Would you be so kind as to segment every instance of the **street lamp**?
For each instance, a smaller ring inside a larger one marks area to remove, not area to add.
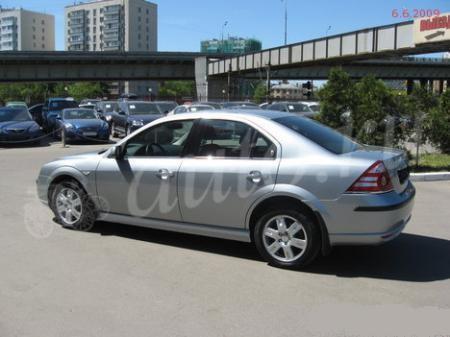
[[[281,0],[282,3],[283,1],[285,6],[284,21],[284,45],[287,45],[287,34],[288,12],[288,0]]]
[[[149,100],[152,101],[152,88],[150,87],[148,88],[149,96]]]
[[[224,28],[228,25],[228,21],[225,21],[222,26],[221,35],[221,51],[223,54],[224,40]]]

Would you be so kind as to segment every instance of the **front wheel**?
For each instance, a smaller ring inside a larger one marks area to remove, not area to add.
[[[82,231],[88,231],[92,229],[96,219],[96,209],[94,204],[85,191],[81,188],[79,184],[73,181],[64,181],[56,185],[52,194],[51,207],[59,223],[64,227],[71,228]]]
[[[287,210],[270,210],[261,216],[257,221],[253,235],[254,242],[259,252],[264,259],[272,265],[279,267],[298,268],[304,267],[315,259],[319,252],[320,248],[320,232],[318,227],[310,216],[296,210],[285,209]]]

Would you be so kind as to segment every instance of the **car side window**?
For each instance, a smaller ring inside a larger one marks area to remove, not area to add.
[[[180,157],[186,144],[188,137],[193,125],[193,120],[184,120],[182,121],[173,121],[164,123],[142,131],[128,141],[125,147],[125,157]]]
[[[259,132],[255,130],[250,147],[250,158],[267,158],[271,159],[276,157],[276,146],[269,139]]]
[[[265,158],[275,154],[275,148],[269,140],[252,127],[242,122],[223,120],[202,120],[200,128],[200,141],[196,151],[195,155],[199,157],[206,157],[210,156],[214,157],[231,158]]]

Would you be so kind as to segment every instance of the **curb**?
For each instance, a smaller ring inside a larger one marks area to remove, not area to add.
[[[450,179],[450,172],[433,172],[429,173],[411,173],[410,176],[410,180],[413,181],[449,181]]]

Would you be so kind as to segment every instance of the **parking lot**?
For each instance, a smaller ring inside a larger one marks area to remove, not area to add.
[[[0,336],[280,336],[336,335],[343,336],[450,336],[450,182],[416,182],[417,196],[412,219],[404,233],[394,241],[380,247],[339,247],[303,272],[276,269],[263,262],[253,246],[248,244],[100,222],[91,233],[76,232],[62,228],[53,222],[51,212],[36,199],[35,180],[42,164],[57,157],[70,154],[98,150],[106,145],[72,145],[65,149],[55,143],[43,147],[0,148]]]

